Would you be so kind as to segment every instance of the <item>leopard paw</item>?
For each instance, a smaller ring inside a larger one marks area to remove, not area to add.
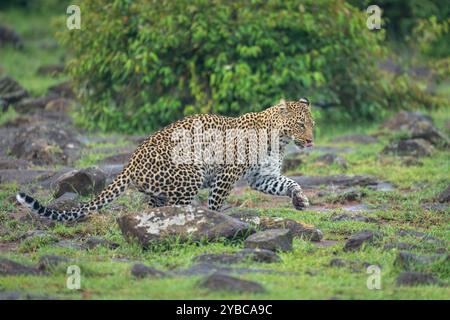
[[[300,191],[294,194],[292,198],[292,202],[296,210],[302,210],[304,209],[310,205],[309,202],[308,198]]]

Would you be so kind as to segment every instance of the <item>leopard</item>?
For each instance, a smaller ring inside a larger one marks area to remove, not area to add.
[[[211,210],[220,211],[237,182],[242,180],[247,182],[250,188],[270,195],[290,197],[294,208],[301,211],[309,206],[309,201],[299,184],[281,173],[282,163],[287,147],[291,142],[299,148],[309,148],[313,146],[313,132],[315,124],[311,111],[311,105],[307,97],[296,100],[281,99],[278,103],[258,112],[252,112],[233,117],[211,114],[191,115],[179,120],[148,136],[137,148],[124,168],[106,188],[90,201],[82,202],[70,209],[60,210],[43,205],[37,200],[23,192],[17,193],[16,198],[19,203],[27,207],[33,213],[46,218],[64,222],[84,219],[90,214],[106,206],[132,186],[138,191],[144,193],[150,207],[176,206],[191,205],[201,189],[208,189],[207,207]],[[226,151],[209,142],[215,139],[201,139],[208,132],[215,132],[210,137],[215,137],[216,141],[225,145]],[[224,161],[224,153],[231,156]]]

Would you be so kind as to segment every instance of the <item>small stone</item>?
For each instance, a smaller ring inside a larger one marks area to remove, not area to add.
[[[116,243],[103,239],[91,236],[86,239],[84,245],[83,243],[83,248],[88,249],[92,249],[98,246],[104,246],[112,250],[117,249],[120,245]]]
[[[383,248],[386,250],[395,249],[403,250],[407,250],[416,249],[417,247],[416,245],[409,243],[400,242],[396,243],[389,243],[385,244]]]
[[[17,275],[43,275],[42,271],[36,268],[29,266],[4,258],[0,258],[0,276]]]
[[[73,192],[83,196],[87,196],[93,194],[98,194],[105,188],[106,182],[106,174],[101,170],[94,168],[86,168],[88,169],[77,170],[73,170],[64,174],[58,178],[56,182],[57,186],[54,196],[57,198],[61,196],[67,192]]]
[[[351,215],[343,213],[341,214],[336,213],[331,216],[331,220],[336,222],[347,221],[356,221],[370,223],[377,222],[377,220],[376,219],[357,214],[355,215]]]
[[[147,266],[141,263],[137,263],[132,266],[131,273],[134,276],[138,278],[153,277],[157,278],[161,278],[166,276],[168,275],[164,272]]]
[[[251,249],[247,248],[242,250],[237,254],[241,256],[242,256],[246,259],[257,262],[269,263],[273,263],[280,262],[281,258],[274,252],[269,250],[257,248],[258,249]]]
[[[348,142],[362,144],[368,144],[377,143],[378,139],[375,137],[367,135],[348,135],[344,136],[338,137],[332,140],[331,142],[335,143],[339,143]]]
[[[430,143],[425,140],[421,139],[405,139],[407,140],[393,141],[381,151],[385,154],[391,154],[401,156],[412,156],[416,157],[431,156],[435,151],[434,147]]]
[[[269,229],[264,231],[258,232],[248,237],[244,242],[244,247],[249,248],[256,249],[256,248],[269,250],[274,251],[280,250],[281,251],[292,251],[292,233],[287,229]]]
[[[333,267],[345,267],[347,264],[345,260],[337,258],[335,258],[330,261],[329,265]]]
[[[221,264],[233,264],[238,263],[243,261],[242,257],[236,254],[201,254],[201,255],[194,257],[193,261],[197,263],[202,263]]]
[[[420,272],[408,271],[404,271],[398,276],[396,282],[397,286],[408,286],[427,285],[431,285],[440,284],[440,281],[434,276],[433,275]]]
[[[198,287],[207,289],[210,291],[228,291],[242,293],[262,293],[266,291],[259,283],[251,281],[244,280],[234,277],[218,273],[214,273],[206,278],[199,282]]]
[[[402,251],[400,252],[399,252],[394,262],[394,265],[398,266],[404,269],[405,270],[410,270],[415,267],[418,266],[428,265],[433,263],[441,259],[444,259],[445,255],[427,256],[423,256],[417,255],[406,251]]]
[[[40,257],[38,264],[38,268],[43,271],[48,270],[54,269],[56,266],[62,263],[66,263],[70,260],[67,258],[62,256],[52,255],[44,255]]]
[[[441,192],[438,197],[438,201],[441,203],[449,203],[450,201],[450,184],[449,184],[446,189]]]
[[[369,230],[365,230],[353,235],[347,241],[344,246],[344,251],[350,251],[359,250],[362,246],[365,243],[369,243],[373,242],[376,238],[380,237],[380,235]]]

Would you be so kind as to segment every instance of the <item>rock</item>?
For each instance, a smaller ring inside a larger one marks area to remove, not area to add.
[[[205,208],[186,206],[168,206],[148,209],[141,212],[128,214],[118,218],[118,224],[125,238],[130,239],[137,238],[138,242],[145,247],[150,244],[163,242],[169,239],[177,238],[181,241],[198,241],[205,240],[214,241],[220,238],[230,238],[241,237],[252,232],[248,224],[218,212],[212,211]]]
[[[366,243],[370,243],[374,241],[375,239],[380,237],[380,235],[372,231],[368,230],[365,230],[353,235],[348,239],[344,246],[344,251],[352,251],[359,250],[365,242]]]
[[[293,240],[291,231],[287,229],[267,229],[269,230],[261,231],[249,236],[244,242],[244,248],[260,249],[264,249],[274,251],[292,251],[292,242]]]
[[[250,224],[255,228],[260,230],[275,229],[289,229],[294,237],[304,238],[313,241],[320,241],[323,237],[322,231],[316,228],[312,225],[307,224],[302,222],[291,219],[273,217],[269,217],[259,216],[256,212],[244,210],[238,210],[229,215],[234,218],[235,218]]]
[[[423,162],[418,159],[414,157],[402,157],[402,163],[406,166],[410,167],[411,166],[423,166]]]
[[[393,141],[387,146],[383,149],[382,153],[387,154],[391,154],[401,156],[411,156],[418,157],[431,156],[435,151],[432,145],[428,142],[422,139],[406,139],[408,140]]]
[[[51,202],[48,206],[48,207],[53,208],[59,210],[69,210],[79,205],[78,196],[76,193],[70,192],[66,192],[60,197]]]
[[[79,170],[74,170],[66,173],[59,177],[56,182],[56,190],[54,196],[57,198],[61,196],[67,192],[73,192],[78,194],[82,196],[86,196],[94,194],[98,194],[105,188],[106,182],[106,174],[101,170],[94,168],[89,168],[85,169]]]
[[[339,166],[344,169],[347,169],[348,167],[347,161],[343,158],[333,153],[327,153],[320,156],[319,156],[315,159],[315,163],[319,165],[324,165],[328,166],[334,164],[338,165]]]
[[[132,155],[132,153],[127,153],[129,152],[125,153],[121,153],[116,155],[109,156],[101,160],[100,162],[106,164],[123,164],[127,163],[130,159]]]
[[[31,183],[37,183],[42,186],[49,187],[51,183],[55,177],[62,173],[51,170],[31,170],[11,169],[6,170],[0,170],[0,183],[10,183],[15,182],[20,185],[23,185]]]
[[[264,288],[260,284],[256,282],[243,280],[230,276],[218,273],[214,273],[206,278],[199,282],[198,287],[207,289],[210,291],[229,291],[241,293],[261,293],[265,292]]]
[[[405,272],[401,272],[396,281],[397,286],[406,286],[427,285],[439,285],[440,281],[434,276],[433,275],[420,272],[408,271],[403,271]]]
[[[71,240],[61,240],[56,243],[55,242],[55,246],[62,248],[73,249],[79,250],[83,249],[83,246],[79,242]]]
[[[65,257],[61,256],[53,255],[44,255],[39,258],[38,266],[39,270],[46,271],[54,269],[56,266],[62,263],[66,263],[69,262],[69,259]]]
[[[0,276],[17,275],[43,275],[42,271],[39,270],[33,267],[21,264],[17,262],[4,258],[0,258]]]
[[[7,76],[0,79],[0,100],[6,101],[6,107],[11,104],[13,104],[19,101],[24,98],[28,97],[28,92],[16,81],[12,78]]]
[[[73,101],[65,98],[53,98],[52,100],[48,101],[49,102],[45,105],[44,109],[48,111],[63,112],[68,112],[71,108],[73,104]]]
[[[29,166],[29,162],[21,159],[0,159],[0,170],[11,169],[27,169]]]
[[[23,99],[19,102],[15,104],[15,110],[20,113],[27,113],[32,112],[38,110],[38,111],[44,109],[46,105],[50,102],[56,98],[52,97],[44,96],[45,97],[31,98],[25,98]]]
[[[442,191],[439,195],[437,199],[440,203],[449,203],[450,201],[450,184],[449,184],[446,189]]]
[[[0,25],[0,47],[10,44],[13,46],[17,49],[22,49],[24,45],[23,42],[22,37],[15,31],[9,27],[5,25]]]
[[[347,221],[357,221],[361,222],[374,223],[378,221],[376,219],[357,214],[356,215],[352,215],[346,214],[345,213],[341,214],[336,213],[331,216],[331,220],[336,222]]]
[[[194,257],[193,261],[197,263],[219,264],[233,264],[242,262],[242,256],[240,256],[236,254],[201,254],[201,255]]]
[[[367,195],[366,192],[359,190],[351,188],[352,189],[345,190],[341,192],[338,192],[338,193],[335,198],[332,202],[335,203],[344,203],[348,202],[359,201]]]
[[[64,72],[64,65],[60,64],[47,64],[49,65],[44,65],[40,66],[37,70],[37,74],[43,76],[53,76],[58,75]]]
[[[78,150],[81,144],[77,139],[74,131],[66,126],[55,124],[39,124],[31,125],[17,131],[13,138],[11,149],[11,153],[16,157],[27,160],[37,165],[62,164],[66,164],[72,161],[78,157]]]
[[[280,262],[281,258],[275,253],[273,251],[261,249],[244,249],[239,252],[231,254],[202,254],[198,256],[194,257],[193,261],[197,263],[218,264],[232,264],[241,263],[247,261],[263,262],[266,263]]]
[[[91,236],[86,239],[83,245],[83,248],[86,249],[92,249],[98,246],[104,246],[112,250],[117,249],[120,245],[117,243],[112,242],[107,240]]]
[[[257,248],[258,249],[252,249],[246,248],[248,249],[244,249],[237,253],[238,255],[243,257],[247,260],[255,261],[256,262],[269,263],[273,263],[280,262],[281,258],[274,252],[269,250]]]
[[[408,134],[410,138],[415,139],[422,139],[426,140],[430,143],[436,145],[449,146],[450,142],[447,136],[446,136],[435,127],[431,118],[419,112],[411,112],[401,111],[396,115],[392,118],[386,121],[382,126],[383,127],[391,130],[404,131]]]
[[[296,156],[297,157],[292,157],[286,158],[283,160],[282,167],[282,172],[286,172],[298,169],[300,165],[304,164],[304,160],[302,157]]]
[[[417,249],[417,246],[413,244],[409,243],[399,242],[395,243],[388,243],[383,246],[384,250],[396,249],[403,250],[408,250]]]
[[[157,278],[161,278],[166,276],[168,275],[164,272],[147,266],[141,263],[137,263],[132,266],[131,270],[131,274],[135,277],[140,278],[152,277]]]
[[[72,88],[72,84],[70,81],[66,81],[50,87],[49,86],[48,93],[48,94],[53,96],[70,99],[75,100],[76,100],[76,96]]]
[[[186,269],[181,269],[173,270],[172,273],[176,275],[187,276],[210,275],[216,272],[223,274],[236,274],[259,273],[269,274],[288,275],[295,275],[295,273],[281,272],[274,270],[267,269],[247,268],[234,268],[222,265],[215,264],[209,263],[198,263]]]
[[[339,187],[365,186],[377,185],[377,181],[374,176],[364,175],[361,176],[357,175],[353,176],[345,175],[332,175],[328,176],[293,176],[289,177],[306,189],[309,188],[316,188],[322,186],[327,186],[331,185]]]
[[[408,236],[419,238],[431,243],[440,243],[443,241],[422,232],[417,231],[413,230],[408,230],[402,229],[397,232],[397,235],[401,237]]]
[[[334,267],[338,267],[338,268],[347,266],[347,264],[345,260],[337,258],[333,258],[335,259],[332,259],[329,263],[330,266]]]
[[[398,254],[393,264],[400,267],[406,270],[410,270],[415,268],[413,267],[428,265],[433,263],[446,257],[445,255],[425,256],[420,256],[406,251],[402,251],[398,253]]]
[[[336,138],[331,141],[333,143],[343,143],[348,142],[352,143],[365,144],[377,143],[378,139],[375,137],[368,135],[362,135],[354,134],[356,135],[351,135],[341,136]]]

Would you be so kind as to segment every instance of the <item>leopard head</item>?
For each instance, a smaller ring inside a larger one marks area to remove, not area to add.
[[[286,101],[283,98],[277,106],[279,114],[279,118],[281,121],[281,135],[291,140],[293,140],[296,145],[303,148],[313,146],[313,130],[315,123],[312,117],[309,102],[305,97],[297,101]]]

